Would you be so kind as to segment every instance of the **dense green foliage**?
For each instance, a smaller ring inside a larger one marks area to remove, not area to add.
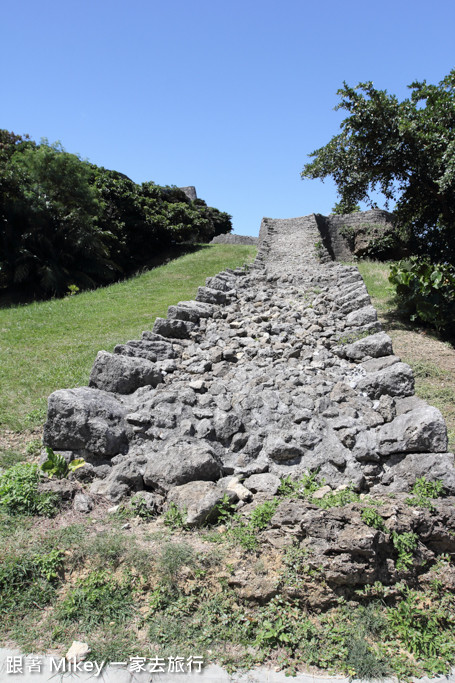
[[[149,265],[156,265],[170,249],[185,242],[208,241],[217,234],[231,230],[231,216],[208,206],[203,200],[190,201],[183,191],[175,187],[161,187],[149,182],[138,185],[120,173],[90,164],[76,155],[67,153],[60,144],[49,144],[45,139],[40,144],[0,129],[0,290],[7,289],[38,297],[66,294],[71,287],[87,289],[116,280]]]
[[[18,463],[11,467],[4,473],[0,475],[0,510],[12,514],[34,514],[47,516],[51,516],[56,513],[57,509],[56,502],[56,496],[51,493],[43,493],[38,490],[38,485],[41,479],[41,473],[37,465],[26,463]]]
[[[396,296],[400,310],[412,320],[418,320],[431,325],[436,328],[438,332],[446,332],[451,334],[455,333],[455,267],[446,263],[433,264],[428,258],[415,256],[392,265],[389,281],[396,286]]]
[[[396,201],[397,228],[405,228],[411,231],[413,245],[417,253],[428,253],[434,260],[455,262],[455,241],[453,237],[455,226],[455,68],[437,85],[429,85],[424,81],[410,84],[411,96],[400,102],[395,96],[374,88],[371,82],[361,83],[353,88],[344,83],[338,94],[341,100],[336,109],[348,110],[349,116],[341,123],[341,133],[333,137],[328,144],[309,155],[315,160],[305,165],[301,175],[307,178],[333,178],[341,198],[340,202],[347,214],[352,211],[360,200],[375,206],[371,193],[380,190],[388,201]]]

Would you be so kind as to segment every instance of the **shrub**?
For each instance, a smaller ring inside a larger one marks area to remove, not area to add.
[[[453,332],[455,328],[455,268],[447,263],[432,263],[429,258],[413,256],[392,266],[389,281],[396,286],[396,296],[399,308],[412,321],[419,320],[436,328],[438,332]]]
[[[11,514],[34,514],[47,516],[51,516],[56,513],[57,507],[57,495],[50,493],[40,493],[38,490],[38,485],[41,479],[41,474],[37,465],[26,463],[18,463],[5,472],[0,478],[0,509]]]

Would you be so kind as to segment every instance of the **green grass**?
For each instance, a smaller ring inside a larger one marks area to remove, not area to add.
[[[394,307],[393,300],[395,293],[395,288],[388,280],[391,262],[381,262],[364,260],[355,264],[358,268],[365,282],[369,294],[373,300],[373,304],[380,313],[384,313]]]
[[[169,305],[195,297],[198,286],[203,285],[207,276],[211,276],[227,267],[237,267],[252,259],[256,251],[256,247],[239,245],[213,245],[179,258],[165,265],[111,286],[65,298],[29,304],[0,310],[0,426],[18,431],[38,425],[44,420],[48,395],[55,389],[86,385],[96,353],[101,349],[112,351],[115,345],[140,336],[143,330],[151,329],[157,316],[165,317]]]

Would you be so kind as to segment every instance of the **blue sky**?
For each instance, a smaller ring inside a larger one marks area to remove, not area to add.
[[[299,179],[308,154],[337,134],[344,113],[333,111],[343,79],[351,85],[367,79],[403,99],[407,93],[406,85],[415,80],[440,81],[455,65],[455,5],[454,1],[384,0],[380,3],[354,0],[280,0],[190,0],[17,0],[3,5],[0,26],[0,52],[2,67],[0,127],[39,139],[60,140],[67,151],[75,152],[94,163],[125,173],[136,182],[151,180],[159,184],[195,185],[198,193],[208,204],[232,214],[235,233],[257,235],[262,216],[283,218],[316,212],[329,213],[337,198],[333,183]]]

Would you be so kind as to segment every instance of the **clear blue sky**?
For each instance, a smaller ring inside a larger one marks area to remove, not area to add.
[[[262,216],[282,218],[317,212],[328,213],[337,199],[333,183],[299,179],[308,154],[336,134],[344,113],[333,111],[343,79],[352,85],[367,79],[403,99],[412,80],[440,81],[455,65],[455,3],[451,0],[384,0],[380,3],[363,0],[228,0],[20,0],[3,4],[0,25],[0,53],[2,66],[0,127],[38,139],[60,140],[65,148],[97,164],[125,173],[136,182],[151,180],[159,184],[195,185],[199,196],[213,206],[232,214],[235,233],[257,234]]]

